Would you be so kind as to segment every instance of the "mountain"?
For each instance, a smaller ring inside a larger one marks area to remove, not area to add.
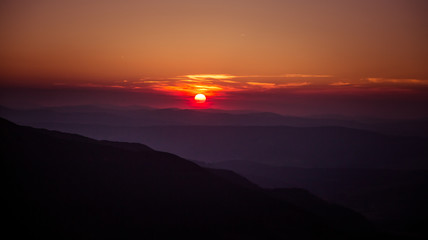
[[[14,110],[2,108],[0,114],[23,124],[55,130],[80,134],[97,139],[115,141],[136,142],[147,144],[156,149],[177,154],[187,159],[209,162],[215,162],[229,160],[243,160],[284,166],[314,168],[382,168],[405,169],[428,169],[428,138],[407,136],[389,135],[377,132],[337,126],[326,126],[318,119],[296,118],[292,121],[284,121],[291,118],[269,113],[243,113],[215,111],[200,111],[173,109],[103,108],[91,106],[75,106],[73,107],[60,107],[31,110]],[[321,124],[321,126],[301,127],[285,126],[280,123],[293,123],[297,125]]]
[[[402,170],[353,168],[355,169],[335,168],[301,168],[281,167],[252,162],[240,161],[227,161],[209,164],[198,162],[202,166],[216,168],[229,169],[243,176],[262,187],[269,188],[304,188],[326,200],[348,207],[364,215],[378,226],[387,231],[401,232],[410,235],[427,237],[426,224],[428,220],[428,170]]]
[[[126,107],[81,105],[83,106],[70,106],[50,107],[22,110],[12,109],[0,106],[0,116],[15,122],[36,127],[48,127],[60,124],[93,125],[138,127],[151,126],[270,126],[315,127],[333,126],[368,130],[391,135],[418,136],[428,137],[428,119],[398,119],[394,120],[362,118],[355,118],[340,116],[312,116],[306,117],[288,116],[267,112],[233,111],[211,109],[201,110],[179,109],[156,109],[136,106]]]
[[[94,138],[115,141],[138,142],[147,144],[156,149],[177,154],[187,159],[209,162],[216,162],[228,160],[241,160],[293,167],[326,168],[393,168],[416,169],[428,169],[428,139],[415,137],[390,136],[377,133],[360,130],[336,127],[321,127],[301,128],[281,126],[171,126],[132,127],[66,124],[49,126],[53,129],[80,134]]]
[[[380,237],[361,216],[349,210],[340,224],[333,224],[339,220],[336,208],[331,208],[328,203],[313,201],[314,196],[300,195],[297,199],[306,204],[292,204],[296,196],[293,190],[281,189],[279,194],[258,187],[239,176],[228,171],[207,169],[172,154],[155,151],[148,147],[139,144],[99,141],[77,135],[19,126],[5,120],[0,119],[4,186],[3,190],[6,208],[3,213],[5,234],[27,238],[50,237],[72,239],[133,239],[137,238],[158,239],[184,237],[188,239],[356,239],[366,236]],[[331,215],[319,214],[326,209],[331,209]]]

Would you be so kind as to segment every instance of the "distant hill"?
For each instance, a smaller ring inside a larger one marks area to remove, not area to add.
[[[3,191],[7,209],[1,214],[6,224],[4,234],[27,238],[49,237],[73,239],[111,239],[115,238],[126,239],[156,239],[184,237],[190,239],[357,239],[366,236],[379,237],[361,216],[349,210],[345,217],[339,213],[339,208],[333,208],[327,203],[312,200],[316,197],[309,195],[295,195],[294,190],[280,189],[280,194],[259,188],[241,177],[227,171],[206,169],[172,154],[155,151],[146,146],[135,144],[99,141],[76,135],[19,126],[0,118],[2,155],[4,186]],[[335,224],[340,216],[341,224]],[[295,204],[301,202],[306,204]]]
[[[48,107],[44,108],[21,110],[0,107],[0,116],[18,123],[39,127],[47,127],[62,124],[93,125],[138,127],[147,126],[281,126],[304,127],[314,127],[331,126],[351,128],[374,131],[387,134],[409,136],[419,136],[428,137],[428,119],[393,120],[383,119],[354,118],[339,116],[322,116],[306,117],[288,116],[267,112],[231,111],[210,109],[204,110],[174,109],[158,109],[138,107],[124,107],[84,105],[77,106]]]
[[[49,127],[58,130],[76,133],[98,139],[105,139],[113,141],[139,142],[149,145],[155,149],[175,153],[187,159],[209,162],[215,162],[229,160],[242,160],[279,165],[296,167],[343,168],[394,168],[417,169],[428,169],[428,139],[415,137],[409,137],[391,136],[360,130],[336,127],[319,127],[303,128],[280,126],[269,126],[265,127],[249,126],[171,126],[131,127],[92,125],[58,124]]]
[[[232,160],[241,160],[295,167],[344,168],[383,168],[428,169],[428,138],[393,135],[342,126],[350,121],[342,119],[334,120],[288,117],[270,113],[247,113],[228,111],[132,108],[121,108],[86,106],[72,106],[25,110],[17,110],[0,108],[0,115],[22,124],[49,129],[75,133],[102,140],[146,143],[155,149],[177,154],[187,159],[209,162]],[[413,128],[423,130],[428,124],[412,122]],[[405,128],[396,128],[399,132]],[[389,122],[379,122],[379,124],[386,124]]]
[[[387,230],[407,233],[407,235],[428,236],[426,225],[428,221],[428,170],[400,170],[374,169],[314,168],[296,168],[272,166],[260,163],[241,161],[226,161],[208,164],[198,163],[203,166],[227,169],[236,172],[262,187],[269,188],[304,188],[328,201],[337,203],[353,209],[363,214],[379,226]],[[302,193],[299,189],[298,193]]]

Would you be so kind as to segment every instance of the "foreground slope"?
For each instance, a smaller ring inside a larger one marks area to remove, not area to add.
[[[356,237],[373,233],[368,225],[362,220],[350,228],[337,227],[325,222],[322,216],[315,214],[301,206],[294,205],[270,192],[254,187],[248,187],[232,182],[237,178],[217,171],[205,169],[172,154],[154,151],[144,145],[91,140],[81,136],[19,126],[1,119],[2,154],[5,176],[5,192],[7,208],[3,216],[7,221],[6,229],[20,229],[11,233],[18,237],[22,237],[93,238],[135,238],[139,237],[156,238],[184,236],[188,238],[278,239],[327,239]]]

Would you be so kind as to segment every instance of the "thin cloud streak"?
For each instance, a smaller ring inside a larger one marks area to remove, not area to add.
[[[217,80],[223,79],[244,78],[327,78],[334,77],[333,75],[321,74],[298,74],[294,73],[296,74],[290,74],[268,75],[240,75],[218,74],[197,74],[180,76],[176,79],[182,78],[186,78],[202,80],[209,79],[219,79]]]
[[[224,74],[197,74],[193,75],[189,75],[181,76],[182,77],[188,78],[196,80],[200,80],[213,79],[219,80],[230,79],[238,77],[239,76],[235,76]]]
[[[428,85],[428,80],[416,79],[401,79],[383,78],[367,78],[367,82],[368,81],[372,83],[388,83],[407,84],[417,84]]]
[[[286,74],[279,77],[297,78],[329,78],[334,76],[332,75],[327,75],[311,74]]]
[[[349,86],[353,85],[352,83],[348,82],[338,81],[340,82],[335,82],[328,84],[331,86]]]
[[[294,82],[292,83],[287,83],[277,85],[280,87],[300,87],[309,85],[312,83],[306,82]]]

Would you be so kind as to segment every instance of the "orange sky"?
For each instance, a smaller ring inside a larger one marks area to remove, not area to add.
[[[321,91],[355,92],[382,89],[386,91],[427,89],[428,83],[428,2],[423,0],[331,0],[327,1],[307,0],[180,0],[141,0],[67,1],[43,0],[11,1],[7,0],[0,3],[0,78],[2,86],[38,87],[47,86],[100,87],[153,90],[174,95],[193,95],[200,92],[213,96],[222,96],[245,91],[269,92],[275,89],[297,89],[302,92]]]
[[[16,77],[30,81],[35,78],[51,81],[55,79],[94,81],[137,79],[145,77],[172,77],[190,74],[214,73],[240,75],[323,74],[352,78],[369,77],[427,79],[428,75],[428,22],[426,14],[428,9],[426,1],[404,0],[321,1],[247,0],[186,0],[182,1],[170,0],[136,1],[128,0],[80,1],[33,0],[29,1],[1,1],[1,73],[5,76]]]

